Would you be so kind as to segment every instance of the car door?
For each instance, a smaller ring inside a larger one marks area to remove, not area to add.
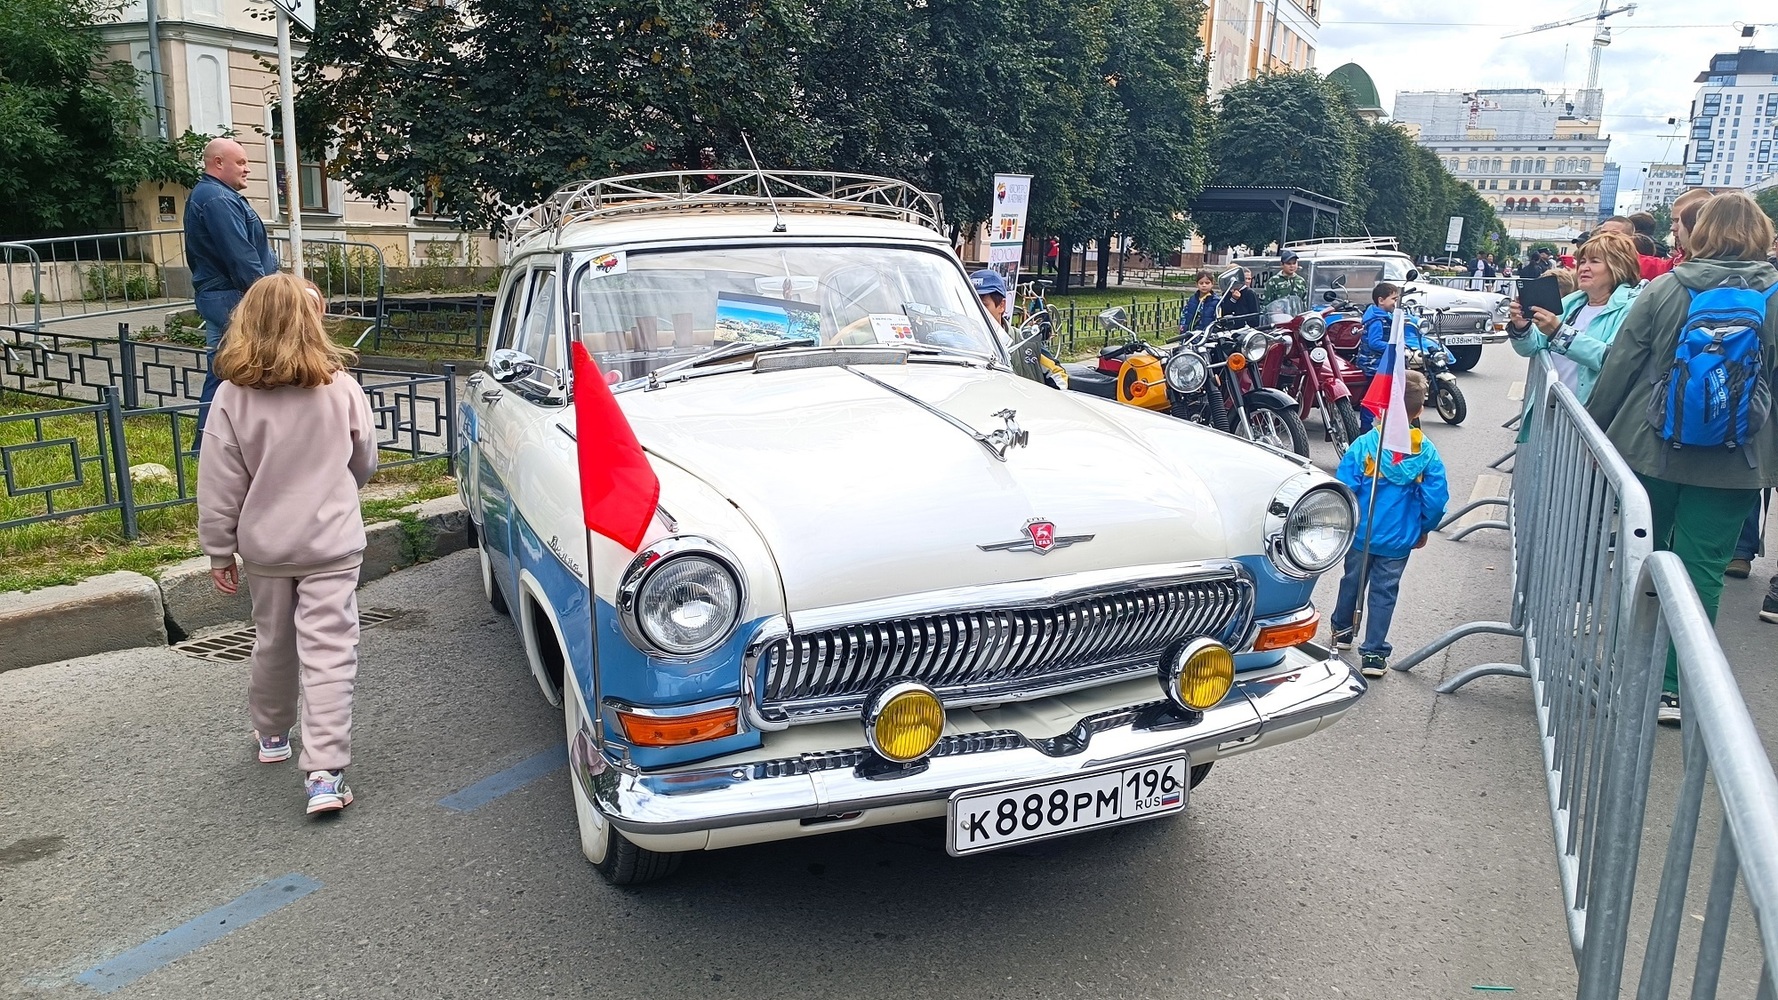
[[[511,496],[512,455],[507,403],[512,394],[508,386],[495,381],[487,369],[470,377],[463,432],[471,439],[470,475],[465,498],[466,507],[475,513],[496,584],[510,599],[515,593],[512,571]],[[529,261],[521,260],[510,269],[496,302],[494,323],[488,346],[490,362],[497,351],[516,350],[531,289]]]
[[[516,606],[526,481],[526,454],[535,455],[540,429],[565,403],[565,353],[562,345],[557,271],[553,258],[540,257],[530,260],[521,281],[516,280],[510,294],[510,319],[505,315],[498,340],[501,346],[531,359],[532,371],[506,382],[494,383],[490,374],[475,396],[484,409],[480,429],[485,460],[482,464],[481,503],[484,524],[494,525],[501,548],[488,548],[494,574],[512,605]]]

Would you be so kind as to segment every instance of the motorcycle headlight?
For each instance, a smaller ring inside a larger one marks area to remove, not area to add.
[[[1252,361],[1257,362],[1263,359],[1271,343],[1270,339],[1264,331],[1255,330],[1247,334],[1241,342],[1241,351]]]
[[[1310,355],[1311,361],[1317,364],[1321,364],[1326,363],[1328,356],[1324,347],[1317,347],[1311,350]]]
[[[621,580],[618,596],[620,620],[626,634],[637,647],[665,658],[690,658],[704,654],[728,639],[738,624],[744,599],[740,576],[723,550],[704,539],[680,537],[652,545],[634,559]]]
[[[1208,371],[1206,363],[1202,357],[1193,351],[1182,350],[1175,353],[1167,363],[1165,370],[1165,378],[1170,389],[1178,393],[1189,394],[1199,391],[1207,381]]]
[[[1312,343],[1319,342],[1326,333],[1327,325],[1325,319],[1318,315],[1311,315],[1303,320],[1299,328],[1299,335],[1306,341]]]
[[[1285,575],[1296,578],[1308,578],[1332,568],[1344,558],[1354,539],[1356,524],[1356,506],[1349,492],[1322,476],[1306,473],[1292,479],[1275,497],[1268,513],[1268,553],[1274,566]]]

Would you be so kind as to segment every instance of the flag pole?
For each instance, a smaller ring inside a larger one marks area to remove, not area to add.
[[[1352,629],[1355,646],[1359,643],[1364,614],[1368,604],[1368,581],[1370,569],[1371,538],[1376,496],[1381,476],[1381,466],[1390,406],[1385,402],[1378,417],[1377,426],[1378,443],[1373,462],[1370,493],[1366,507],[1364,526],[1364,541]],[[1391,378],[1405,348],[1405,315],[1398,303],[1392,318],[1390,344],[1391,362]],[[1402,388],[1391,384],[1391,395]]]

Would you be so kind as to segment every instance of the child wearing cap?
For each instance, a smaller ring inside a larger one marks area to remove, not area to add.
[[[1297,252],[1285,249],[1280,256],[1280,271],[1266,282],[1261,297],[1263,303],[1268,304],[1284,299],[1295,299],[1298,303],[1292,308],[1299,309],[1307,308],[1308,289],[1306,277],[1300,274],[1300,261]]]

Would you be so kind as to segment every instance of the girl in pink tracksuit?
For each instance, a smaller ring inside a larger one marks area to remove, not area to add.
[[[307,775],[308,814],[340,810],[354,800],[342,773],[350,761],[350,725],[359,632],[355,592],[366,540],[357,491],[377,469],[375,424],[364,391],[345,370],[353,355],[330,340],[323,327],[319,295],[308,282],[276,273],[255,281],[235,311],[215,363],[222,382],[209,411],[198,475],[199,539],[219,591],[233,594],[244,576],[251,596],[256,631],[248,703],[261,762],[278,762],[291,757],[290,730],[297,721],[299,691],[306,704],[301,716],[301,768]]]

